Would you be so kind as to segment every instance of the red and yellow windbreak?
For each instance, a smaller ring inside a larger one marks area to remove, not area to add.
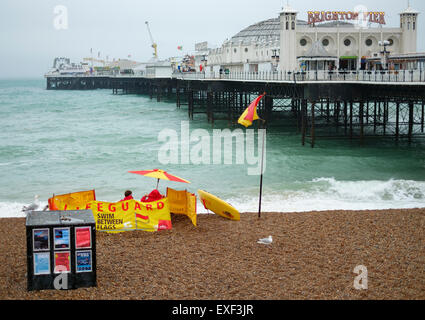
[[[196,195],[188,192],[186,190],[180,191],[175,190],[167,187],[167,197],[169,200],[170,212],[174,214],[182,215],[186,215],[192,222],[195,227],[197,226],[197,216],[196,199]]]
[[[66,194],[60,195],[54,195],[52,198],[48,199],[49,209],[50,211],[61,210],[82,210],[86,209],[88,203],[92,201],[96,200],[95,190],[88,191],[83,191]]]
[[[238,123],[246,127],[247,127],[251,126],[254,120],[256,120],[260,119],[257,113],[257,107],[260,101],[265,95],[265,93],[255,99],[244,112],[240,117],[238,121]]]
[[[96,223],[96,229],[101,231],[112,232],[120,232],[134,230],[152,231],[167,230],[172,228],[170,211],[168,197],[154,202],[145,203],[134,200],[112,203],[108,202],[96,201],[95,190],[84,191],[55,196],[49,199],[49,210],[82,210],[91,209]]]

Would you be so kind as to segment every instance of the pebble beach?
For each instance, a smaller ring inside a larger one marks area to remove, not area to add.
[[[207,215],[198,215],[198,227],[194,227],[186,216],[172,216],[173,230],[152,233],[136,231],[118,234],[97,233],[97,287],[64,291],[48,290],[27,292],[25,218],[0,218],[0,299],[23,300],[41,299],[76,300],[130,299],[135,300],[267,300],[335,299],[342,300],[375,299],[425,300],[425,209],[404,210],[364,211],[337,211],[294,213],[262,213],[260,220],[256,213],[243,213],[239,222],[230,221],[213,214]],[[366,266],[368,273],[368,290],[356,290],[353,284],[356,274],[353,269],[359,265]],[[273,236],[273,243],[269,245],[258,244],[257,239]]]

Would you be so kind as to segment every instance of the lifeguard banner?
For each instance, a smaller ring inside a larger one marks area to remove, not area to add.
[[[96,200],[95,190],[88,191],[83,191],[60,195],[54,195],[52,198],[48,199],[49,209],[50,211],[59,210],[81,210],[86,209],[88,203]]]
[[[88,204],[88,208],[92,210],[96,224],[96,229],[100,231],[113,232],[120,232],[134,230],[140,230],[152,232],[160,230],[167,230],[172,228],[170,211],[169,207],[168,198],[164,198],[155,202],[145,203],[134,200],[112,203],[97,201],[93,201]]]

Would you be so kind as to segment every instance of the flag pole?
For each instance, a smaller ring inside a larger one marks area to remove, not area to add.
[[[263,126],[265,130],[265,120],[261,119],[257,114],[256,109],[260,101],[266,94],[265,92],[254,100],[239,118],[238,123],[246,127],[251,126],[254,120],[258,120],[262,121]],[[263,177],[264,160],[265,146],[265,133],[263,130],[262,145],[261,167],[260,178],[260,184],[259,207],[258,216],[260,219],[261,215],[262,193]]]
[[[262,196],[263,178],[263,166],[264,156],[265,146],[264,148],[265,140],[265,133],[263,130],[262,145],[262,150],[261,165],[260,182],[260,186],[259,203],[259,207],[258,218],[261,218],[261,214]],[[262,120],[263,127],[265,128],[265,120]]]

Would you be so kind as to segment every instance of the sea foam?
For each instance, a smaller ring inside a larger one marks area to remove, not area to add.
[[[375,210],[421,208],[425,208],[425,181],[398,180],[380,181],[339,181],[333,178],[319,178],[305,183],[304,188],[299,190],[285,190],[268,192],[264,190],[262,201],[262,212],[299,212],[333,210]],[[241,212],[258,212],[259,194],[244,195],[228,198],[217,195]],[[27,204],[19,202],[0,202],[0,218],[17,217],[25,217],[22,207]],[[208,212],[200,201],[198,195],[197,212],[203,214]],[[47,205],[47,201],[40,201],[40,211]]]
[[[425,208],[425,182],[401,180],[377,181],[338,181],[333,178],[319,178],[307,183],[305,190],[284,190],[281,192],[264,193],[262,200],[262,212],[298,212],[332,210],[371,210],[392,209]],[[245,196],[239,197],[234,197],[226,200],[241,212],[258,212],[258,207],[259,199],[258,195],[254,196]],[[201,203],[198,212],[206,212]]]

